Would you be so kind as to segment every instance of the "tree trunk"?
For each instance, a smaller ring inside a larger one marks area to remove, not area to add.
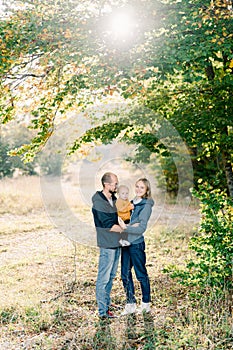
[[[215,74],[214,69],[212,63],[213,62],[210,62],[207,58],[207,62],[205,70],[206,75],[209,81],[213,80],[215,78]]]
[[[223,152],[222,155],[223,159],[224,169],[225,171],[228,188],[229,194],[232,199],[233,197],[233,171],[231,162],[231,158],[229,154],[227,152]]]

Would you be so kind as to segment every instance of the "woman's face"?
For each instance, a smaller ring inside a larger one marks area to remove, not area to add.
[[[137,197],[142,197],[146,194],[147,190],[146,186],[142,181],[138,181],[135,186],[135,192]]]

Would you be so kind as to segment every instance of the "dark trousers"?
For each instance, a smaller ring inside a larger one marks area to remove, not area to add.
[[[135,292],[133,280],[132,275],[132,267],[134,267],[135,273],[137,279],[140,283],[142,294],[142,301],[146,303],[150,302],[150,283],[149,278],[147,272],[146,266],[145,241],[137,244],[132,244],[129,246],[122,248],[121,261],[121,276],[127,299],[127,303],[136,303]]]

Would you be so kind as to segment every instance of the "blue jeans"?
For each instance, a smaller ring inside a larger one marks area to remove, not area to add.
[[[99,262],[98,269],[98,273],[96,285],[96,298],[98,306],[98,311],[100,316],[104,316],[108,310],[109,306],[111,302],[110,295],[113,283],[113,280],[116,275],[119,260],[120,252],[120,248],[109,249],[107,248],[100,248]]]
[[[150,302],[150,283],[149,278],[147,272],[146,265],[145,242],[142,242],[137,244],[132,244],[129,246],[122,248],[121,263],[121,276],[127,299],[127,303],[136,303],[134,284],[132,276],[132,267],[134,267],[135,273],[137,279],[140,283],[142,294],[142,301],[146,303]]]

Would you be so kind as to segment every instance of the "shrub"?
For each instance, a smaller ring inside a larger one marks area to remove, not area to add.
[[[208,287],[214,288],[219,291],[224,290],[232,293],[233,287],[232,269],[233,267],[233,214],[232,199],[228,198],[226,194],[220,190],[214,188],[206,183],[200,186],[198,191],[193,190],[193,195],[200,200],[201,216],[200,226],[197,233],[190,240],[189,248],[195,252],[195,257],[188,261],[184,270],[182,271],[177,268],[172,271],[172,277],[179,277],[182,284],[193,285],[199,286],[202,289]],[[171,268],[166,271],[171,272]]]

